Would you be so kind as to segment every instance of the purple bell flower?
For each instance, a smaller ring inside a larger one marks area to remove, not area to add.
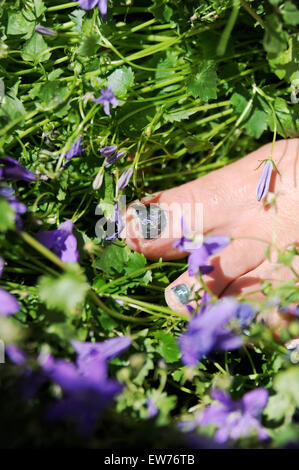
[[[96,6],[98,6],[100,12],[103,18],[106,18],[107,12],[107,0],[79,0],[79,4],[81,8],[85,10],[89,10],[95,7]]]
[[[220,444],[226,442],[231,439],[234,440],[249,436],[254,432],[257,434],[259,440],[266,440],[270,437],[267,432],[262,426],[260,422],[260,416],[268,401],[268,391],[263,388],[258,388],[245,394],[239,402],[233,401],[228,393],[222,390],[212,389],[211,396],[216,402],[208,406],[197,414],[194,424],[196,426],[201,426],[214,425],[218,428],[214,437],[215,441]]]
[[[123,189],[128,185],[133,173],[133,169],[132,168],[128,168],[130,169],[125,170],[120,177],[117,182],[117,185],[118,189]]]
[[[76,237],[72,233],[74,224],[71,220],[67,220],[59,226],[58,230],[51,231],[47,231],[41,232],[36,235],[37,240],[49,249],[53,251],[64,263],[70,262],[70,263],[79,261],[79,254],[77,248],[77,241]]]
[[[32,172],[24,168],[19,162],[8,156],[4,158],[0,158],[0,165],[4,165],[0,167],[0,181],[2,179],[8,181],[15,180],[32,181],[36,181],[36,175]]]
[[[196,315],[192,317],[188,324],[186,332],[181,335],[178,340],[182,355],[182,361],[185,365],[194,366],[201,360],[203,356],[206,356],[213,352],[232,350],[240,347],[243,343],[242,338],[228,329],[226,327],[231,320],[236,317],[236,313],[239,307],[237,300],[232,297],[224,297],[217,302],[209,305],[200,315]]]
[[[101,95],[98,99],[92,98],[92,101],[98,104],[103,104],[104,106],[104,111],[106,115],[110,115],[110,104],[114,106],[118,106],[118,102],[115,96],[114,95],[111,87],[106,88],[108,89],[102,88],[101,91]]]

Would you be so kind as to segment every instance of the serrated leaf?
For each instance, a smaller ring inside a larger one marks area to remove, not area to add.
[[[171,363],[178,361],[180,357],[180,350],[177,344],[177,342],[174,336],[168,333],[161,331],[155,333],[155,339],[156,337],[159,341],[158,351],[162,355],[166,362]]]
[[[179,122],[182,120],[188,119],[191,115],[195,114],[197,112],[194,110],[183,110],[181,111],[175,111],[164,115],[164,117],[165,121],[170,122]]]
[[[214,64],[210,61],[204,61],[201,66],[199,72],[189,78],[187,82],[187,91],[195,98],[199,97],[205,102],[211,99],[217,99],[217,77],[216,70]]]
[[[102,270],[105,274],[110,275],[114,275],[117,273],[122,273],[124,270],[129,257],[129,251],[128,247],[121,247],[116,245],[112,245],[107,246],[101,256],[96,260],[95,265],[97,268]]]
[[[130,67],[123,67],[115,70],[108,78],[108,84],[112,89],[113,93],[120,98],[124,98],[127,94],[129,90],[133,87],[134,83],[134,73]]]
[[[78,50],[78,55],[82,57],[91,57],[95,55],[99,46],[99,37],[94,32],[83,37],[82,41],[81,39],[81,44]]]
[[[51,52],[45,52],[49,49],[48,45],[40,34],[34,33],[32,37],[25,44],[21,55],[24,61],[34,62],[35,63],[48,61],[51,55]]]
[[[74,313],[77,307],[81,305],[84,302],[85,296],[89,287],[85,277],[86,276],[80,275],[76,272],[68,271],[68,272],[61,274],[57,279],[47,275],[43,276],[39,279],[37,289],[40,300],[44,302],[49,309],[56,309],[66,313]]]
[[[82,25],[83,19],[86,13],[86,11],[82,9],[78,9],[73,11],[72,12],[69,16],[70,20],[76,24],[73,27],[76,31],[81,32]]]

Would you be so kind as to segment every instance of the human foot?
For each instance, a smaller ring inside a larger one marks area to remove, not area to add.
[[[126,230],[121,234],[132,249],[143,253],[147,258],[168,260],[182,258],[188,254],[173,247],[173,243],[183,235],[180,220],[182,215],[191,232],[232,237],[231,243],[219,253],[210,258],[210,264],[215,268],[211,273],[203,276],[206,286],[217,296],[246,294],[252,298],[262,297],[262,293],[256,295],[262,281],[267,280],[279,282],[295,278],[293,273],[289,268],[276,265],[275,251],[270,262],[266,257],[265,250],[268,243],[275,242],[279,250],[299,244],[299,139],[276,141],[272,156],[278,170],[273,172],[269,189],[276,197],[275,208],[257,200],[256,189],[262,173],[261,161],[270,157],[271,144],[266,145],[235,162],[189,183],[156,194],[152,197],[143,198],[141,202],[148,207],[146,211],[139,201],[133,201],[123,216]],[[190,277],[186,271],[165,289],[166,302],[173,311],[187,314],[186,304],[192,300],[193,292],[202,287],[195,277]],[[292,268],[299,272],[299,257],[295,256]]]

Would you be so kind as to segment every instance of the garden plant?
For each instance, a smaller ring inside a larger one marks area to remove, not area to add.
[[[0,0],[0,444],[0,448],[193,449],[286,449],[299,447],[299,237],[284,245],[281,241],[284,226],[261,243],[265,260],[288,274],[278,283],[266,278],[255,286],[255,293],[240,290],[224,295],[215,292],[208,281],[216,270],[212,260],[239,241],[227,230],[196,234],[185,212],[176,219],[177,234],[153,255],[151,248],[169,221],[160,211],[157,196],[193,181],[199,186],[213,172],[230,179],[230,169],[242,165],[242,182],[256,177],[251,199],[241,212],[245,221],[252,205],[279,222],[281,197],[292,199],[296,185],[293,181],[281,192],[275,190],[274,181],[284,181],[285,169],[279,162],[281,149],[286,148],[299,159],[299,10],[294,0]],[[139,231],[148,245],[141,246],[127,230],[130,203],[139,217]],[[246,156],[262,149],[253,168]],[[229,182],[232,193],[240,190],[235,175]],[[206,203],[199,199],[203,206],[203,227],[209,215]],[[299,220],[295,204],[291,224]],[[169,300],[171,295],[181,300],[181,306]],[[247,256],[252,260],[256,253],[249,250]],[[213,201],[213,187],[208,196]]]

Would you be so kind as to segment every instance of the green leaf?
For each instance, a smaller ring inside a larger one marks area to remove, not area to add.
[[[21,12],[11,13],[8,18],[7,30],[7,34],[10,35],[25,35],[25,39],[26,39],[30,38],[34,30],[35,23],[31,20],[28,20],[23,10]]]
[[[69,16],[70,20],[76,24],[73,27],[76,31],[81,32],[82,25],[83,19],[86,13],[86,11],[81,9],[79,9],[72,11],[72,12]]]
[[[264,23],[265,25],[265,33],[263,42],[264,48],[267,52],[276,54],[286,49],[287,45],[287,34],[282,31],[282,25],[278,17],[274,14],[268,16]]]
[[[189,78],[187,82],[187,91],[195,98],[199,97],[206,102],[210,99],[217,99],[217,76],[215,67],[212,61],[204,61],[201,65],[199,72]]]
[[[98,318],[99,321],[102,327],[106,330],[111,331],[116,328],[117,328],[118,324],[111,316],[105,313],[101,313],[101,314]]]
[[[281,12],[285,22],[288,24],[295,26],[299,24],[299,11],[295,5],[290,1],[288,1],[284,3],[284,4]]]
[[[155,338],[159,340],[159,344],[158,351],[168,363],[172,363],[178,361],[180,357],[180,350],[178,346],[177,342],[174,336],[170,334],[163,331],[159,331],[154,334]]]
[[[38,84],[31,90],[30,95],[33,98],[38,97],[45,107],[49,107],[51,108],[63,102],[67,95],[68,94],[68,90],[67,86],[63,86],[60,81],[54,80],[44,83],[46,84]]]
[[[105,274],[110,275],[114,275],[117,273],[122,273],[129,258],[129,248],[125,246],[123,247],[112,245],[107,246],[101,256],[96,260],[95,265],[97,268],[102,270]]]
[[[74,270],[62,274],[57,278],[45,275],[40,278],[38,284],[37,289],[40,299],[46,304],[49,309],[56,309],[66,313],[74,313],[79,306],[83,304],[89,286],[84,275],[80,274]]]
[[[80,46],[78,50],[78,55],[85,58],[86,57],[91,57],[95,55],[99,46],[99,37],[96,33],[92,33],[83,37],[83,39]]]
[[[115,70],[108,78],[108,84],[112,89],[113,93],[120,98],[124,98],[127,94],[129,90],[133,87],[134,83],[134,73],[130,67],[123,67]]]
[[[292,416],[296,408],[289,395],[280,393],[269,397],[267,405],[263,413],[267,418],[268,420],[273,421],[280,421],[286,416]]]
[[[145,267],[146,263],[146,259],[144,255],[140,253],[136,252],[132,252],[130,255],[128,262],[125,269],[127,275]]]
[[[21,116],[25,116],[26,112],[24,107],[21,101],[15,96],[9,92],[8,93],[4,98],[3,101],[0,106],[0,116],[4,116],[8,118],[10,120],[14,120],[21,117]],[[24,120],[20,120],[20,124],[22,124]]]
[[[288,396],[297,407],[299,407],[299,367],[295,366],[290,368],[289,369],[278,374],[274,379],[273,385],[276,391],[283,395]]]
[[[299,79],[299,72],[298,68],[299,56],[299,37],[291,37],[288,42],[288,46],[287,50],[276,53],[268,53],[267,58],[271,68],[276,75],[277,75],[279,79],[286,79],[290,83],[294,80]]]
[[[164,117],[165,121],[170,122],[179,122],[182,120],[187,119],[192,115],[196,113],[196,110],[184,110],[180,111],[175,111],[164,115]]]
[[[12,231],[15,227],[15,212],[11,208],[7,200],[1,197],[0,198],[0,232],[7,232],[5,231],[12,229]]]
[[[159,411],[159,415],[157,419],[157,425],[165,425],[169,423],[170,417],[170,412],[175,409],[177,401],[177,396],[172,395],[170,396],[165,393],[167,392],[162,392],[162,393],[157,390],[151,389],[148,394],[148,398],[152,401]]]
[[[44,4],[43,0],[34,0],[34,4],[35,12],[37,18],[41,16],[46,10],[46,8]]]
[[[292,137],[297,137],[299,130],[299,104],[288,105],[286,101],[282,97],[277,97],[274,102],[274,107],[276,115],[277,123],[277,130],[279,134],[285,138]],[[267,117],[267,122],[272,132],[274,128],[274,122],[272,112]]]
[[[245,128],[248,134],[256,138],[259,138],[267,128],[267,118],[270,111],[269,110],[266,103],[262,100],[260,96],[255,96],[252,103],[251,107],[244,118],[240,126]],[[237,86],[235,92],[232,96],[230,100],[236,112],[241,115],[248,103],[251,98],[251,96],[248,90],[241,86]]]
[[[48,45],[40,34],[35,33],[25,44],[21,55],[24,61],[37,63],[40,62],[45,62],[49,60],[51,53],[46,51],[50,48]]]

